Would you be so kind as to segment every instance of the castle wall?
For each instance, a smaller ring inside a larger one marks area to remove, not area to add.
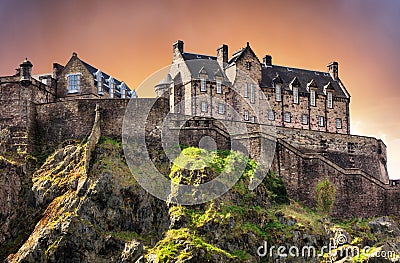
[[[0,102],[2,106],[2,110],[0,112],[0,133],[1,141],[0,150],[2,154],[6,153],[23,153],[33,151],[33,147],[35,136],[35,104],[40,103],[51,102],[54,98],[50,91],[52,91],[51,87],[45,85],[40,82],[33,79],[32,80],[33,85],[26,87],[21,86],[19,83],[20,76],[12,76],[8,77],[2,77],[0,80]]]
[[[386,169],[384,174],[380,173],[380,163],[386,159],[386,147],[381,141],[374,138],[280,127],[276,127],[276,133],[279,142],[271,169],[279,174],[285,181],[290,197],[295,199],[311,207],[315,207],[315,188],[321,180],[328,179],[335,185],[336,193],[336,200],[332,215],[340,217],[350,217],[359,216],[364,217],[391,214],[400,214],[400,208],[396,201],[400,196],[398,186],[389,185]],[[40,138],[49,145],[56,146],[68,139],[85,139],[89,134],[94,121],[96,104],[99,105],[101,120],[100,125],[102,135],[116,139],[121,138],[123,120],[129,99],[82,99],[78,100],[46,104],[36,106],[37,118],[37,125]],[[219,149],[228,149],[232,144],[228,129],[224,128],[223,122],[211,122],[193,120],[179,131],[180,143],[197,146],[202,136],[209,136],[215,139]],[[168,100],[163,99],[161,103],[155,104],[155,109],[146,120],[146,134],[157,134],[148,142],[154,147],[160,147],[160,124],[168,110]],[[247,130],[250,135],[251,156],[259,156],[259,150],[257,136],[257,125],[246,123]],[[241,134],[247,132],[239,126],[244,124],[232,122],[235,132],[235,138],[240,140]],[[134,99],[134,103],[143,103],[150,104],[154,103],[155,99]],[[170,123],[169,131],[175,129],[174,124]],[[140,124],[132,121],[131,126]]]
[[[316,204],[315,199],[316,194],[315,190],[319,182],[327,179],[335,186],[336,194],[336,198],[332,213],[334,216],[350,218],[353,217],[367,217],[391,214],[399,214],[397,210],[387,211],[390,206],[390,201],[387,194],[387,185],[371,177],[357,169],[343,169],[327,159],[320,155],[305,155],[284,142],[278,146],[273,167],[284,179],[290,197],[310,207],[315,207]],[[399,193],[398,189],[392,193]]]

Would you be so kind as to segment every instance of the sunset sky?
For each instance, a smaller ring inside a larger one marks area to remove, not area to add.
[[[228,45],[230,55],[249,41],[252,48],[260,59],[266,54],[272,54],[273,64],[324,71],[328,63],[334,60],[339,62],[339,75],[351,95],[351,133],[382,138],[388,147],[388,164],[390,178],[400,178],[400,125],[398,121],[400,113],[399,63],[400,59],[400,1],[393,0],[291,1],[234,1],[164,1],[160,0],[132,1],[54,1],[0,0],[0,75],[11,75],[26,56],[34,65],[33,74],[52,72],[52,62],[65,64],[73,52],[77,52],[80,58],[125,82],[132,88],[136,88],[143,80],[157,70],[170,64],[172,59],[172,44],[178,39],[185,41],[185,51],[215,55],[217,47],[224,43]],[[138,90],[139,96],[149,96],[152,91]]]

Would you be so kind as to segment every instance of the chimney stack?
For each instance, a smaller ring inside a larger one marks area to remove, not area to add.
[[[263,59],[263,64],[266,66],[272,66],[272,56],[270,55],[265,55]]]
[[[222,62],[223,64],[227,64],[228,62],[228,46],[226,44],[222,44],[217,50],[217,60],[218,62]]]
[[[328,67],[328,71],[333,79],[336,80],[338,79],[338,62],[332,62],[326,67]]]
[[[65,67],[57,63],[53,63],[53,78],[55,79],[59,79],[57,78],[61,75],[60,74],[64,68]]]
[[[174,52],[179,51],[181,53],[183,53],[183,49],[184,43],[182,40],[177,40],[173,45],[173,52],[176,53]]]

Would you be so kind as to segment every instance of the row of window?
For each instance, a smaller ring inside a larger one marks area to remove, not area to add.
[[[225,105],[222,103],[218,103],[218,113],[221,114],[225,114]],[[208,103],[203,101],[202,103],[201,101],[201,112],[208,112]]]
[[[69,94],[78,93],[80,92],[81,80],[81,74],[79,73],[77,74],[71,74],[67,76],[67,90]],[[101,73],[97,73],[96,77],[98,93],[100,95],[104,95],[103,90],[101,79]],[[109,83],[109,90],[110,98],[114,98],[115,84],[114,79],[110,76]],[[125,98],[126,96],[127,88],[124,82],[123,81],[120,85],[121,98]]]
[[[252,83],[249,84],[245,83],[243,87],[243,95],[246,99],[250,97],[250,101],[251,103],[255,103],[255,89]],[[298,87],[293,87],[293,103],[298,104],[299,102],[299,91]],[[281,101],[282,99],[282,91],[280,86],[276,86],[275,89],[275,97],[276,101]],[[316,106],[316,91],[312,89],[311,88],[310,95],[310,102],[311,106]],[[332,92],[328,92],[327,95],[327,104],[328,108],[333,108],[333,96]],[[222,86],[221,81],[217,80],[216,83],[217,88],[216,89],[216,93],[222,93]],[[201,86],[200,90],[203,92],[207,91],[206,85],[206,81],[205,79],[201,79]],[[260,90],[260,98],[261,100],[263,96]],[[249,93],[249,89],[250,87],[250,91]]]
[[[216,93],[221,94],[222,92],[222,82],[219,80],[217,80],[216,83]],[[200,91],[202,92],[206,92],[207,91],[206,84],[206,79],[201,79]]]
[[[282,99],[282,91],[280,86],[275,86],[275,100],[277,101],[281,101]],[[298,104],[299,102],[299,91],[298,87],[293,87],[293,103]],[[310,102],[311,106],[316,106],[316,91],[312,89],[310,91]],[[329,108],[333,108],[333,96],[332,92],[327,92],[327,107]]]
[[[288,123],[292,122],[291,121],[291,113],[289,112],[285,112],[284,115],[284,121]],[[308,123],[308,115],[306,114],[302,114],[301,118],[301,122],[303,125],[307,125]],[[322,127],[325,125],[325,120],[324,116],[317,116],[318,118],[318,125]],[[268,113],[268,118],[270,121],[274,121],[275,119],[275,113],[273,110],[269,110]],[[342,119],[338,118],[336,118],[336,127],[337,129],[341,129],[342,127]]]

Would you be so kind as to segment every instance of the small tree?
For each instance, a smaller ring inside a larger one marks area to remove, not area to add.
[[[316,205],[317,211],[319,211],[328,214],[331,212],[333,205],[335,201],[335,188],[333,184],[327,179],[324,180],[319,182],[316,187]]]

